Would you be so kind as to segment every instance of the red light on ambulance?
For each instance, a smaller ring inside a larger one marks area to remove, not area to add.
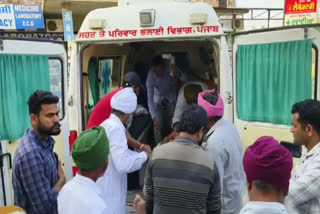
[[[74,176],[78,173],[79,169],[77,166],[73,166],[72,169],[73,173],[73,177]]]
[[[77,135],[77,131],[70,131],[69,138],[69,149],[71,153],[73,143],[74,143],[78,136]]]

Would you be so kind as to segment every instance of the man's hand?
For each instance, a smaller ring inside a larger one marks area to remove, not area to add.
[[[62,165],[60,160],[59,159],[58,170],[58,179],[63,181],[65,183],[66,180]]]
[[[150,146],[145,144],[142,144],[138,141],[132,137],[128,130],[126,130],[126,136],[128,141],[128,145],[132,148],[133,148],[137,151],[141,152],[143,151],[149,153],[153,152],[152,151]]]
[[[176,140],[174,139],[179,136],[179,132],[175,131],[172,132],[172,133],[163,139],[160,143],[160,145],[167,143],[171,141],[172,141]]]
[[[59,159],[58,168],[58,182],[54,185],[53,189],[58,192],[60,191],[66,182],[66,180],[64,172],[62,166],[61,162]]]
[[[146,204],[145,200],[142,199],[140,195],[136,195],[136,196],[133,203],[135,210],[137,214],[146,214]]]
[[[160,131],[160,129],[158,121],[155,117],[153,120],[155,130],[158,132]]]
[[[141,144],[143,145],[141,149],[141,151],[148,152],[146,153],[151,153],[152,151],[150,146],[145,144]]]
[[[173,126],[173,131],[175,132],[179,132],[179,124],[177,121]]]
[[[169,140],[172,141],[176,139],[179,135],[179,132],[177,131],[173,131],[169,136]]]
[[[173,78],[175,79],[179,79],[181,74],[180,73],[178,69],[177,68],[176,64],[171,64],[170,67],[172,74]]]

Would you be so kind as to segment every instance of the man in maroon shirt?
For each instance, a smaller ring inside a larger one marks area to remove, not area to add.
[[[98,126],[105,120],[109,118],[111,113],[111,100],[113,96],[114,95],[123,88],[119,88],[109,93],[100,100],[94,108],[90,115],[87,126],[87,130],[88,129]]]
[[[111,112],[112,108],[111,107],[111,100],[114,95],[124,87],[132,87],[137,95],[139,95],[141,87],[141,82],[139,76],[134,72],[128,72],[124,77],[124,86],[111,92],[102,98],[97,104],[94,108],[90,115],[87,126],[87,129],[98,126],[104,121],[110,117]],[[149,145],[143,144],[133,138],[127,129],[126,133],[128,144],[130,147],[136,149],[140,151],[151,152],[151,149]]]

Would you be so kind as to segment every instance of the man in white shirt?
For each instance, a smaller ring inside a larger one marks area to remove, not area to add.
[[[205,137],[204,141],[206,142],[204,147],[209,153],[215,161],[220,175],[222,199],[222,207],[221,214],[230,214],[239,213],[242,206],[242,198],[245,187],[245,175],[242,162],[242,146],[238,132],[232,123],[222,118],[224,111],[223,101],[220,95],[214,90],[209,90],[199,93],[198,98],[198,105],[202,106],[206,110],[208,118],[208,126],[209,130]]]
[[[199,93],[204,90],[207,90],[208,88],[207,84],[203,83],[199,81],[193,81],[185,84],[179,91],[176,105],[173,118],[172,121],[172,126],[176,132],[177,129],[178,131],[178,123],[182,117],[182,113],[188,109],[192,104],[196,104],[197,103],[197,99],[198,93]]]
[[[284,147],[279,144],[273,137],[260,137],[254,144],[247,148],[243,160],[243,164],[247,179],[247,188],[250,202],[247,203],[241,210],[240,214],[288,214],[283,203],[288,192],[290,175],[293,164],[291,153]]]
[[[109,210],[102,197],[100,189],[96,183],[96,180],[103,175],[108,165],[109,143],[105,131],[102,127],[95,127],[81,133],[79,137],[72,146],[72,157],[79,170],[78,174],[69,182],[63,187],[58,196],[58,213],[61,214],[110,214]]]
[[[109,212],[113,214],[126,214],[127,183],[127,174],[140,169],[143,163],[147,161],[148,157],[146,152],[137,153],[128,149],[127,140],[125,133],[126,131],[125,124],[132,113],[136,110],[137,104],[137,98],[132,88],[124,88],[118,92],[112,97],[111,101],[112,113],[109,119],[105,120],[101,125],[105,130],[110,143],[110,147],[109,164],[105,174],[97,182],[102,189],[103,198],[108,205]]]
[[[295,104],[292,108],[292,127],[291,131],[293,134],[295,144],[302,145],[306,148],[307,152],[301,158],[299,163],[292,172],[290,181],[289,192],[287,200],[288,208],[294,210],[300,214],[316,214],[320,213],[320,140],[320,102],[315,100],[306,100]]]
[[[182,87],[179,91],[178,96],[177,103],[175,108],[174,115],[172,121],[172,125],[173,131],[160,142],[160,144],[164,144],[175,139],[179,134],[179,123],[181,118],[184,111],[188,110],[192,104],[197,104],[197,99],[198,95],[201,91],[206,90],[208,89],[208,85],[199,81],[194,81],[184,84]]]

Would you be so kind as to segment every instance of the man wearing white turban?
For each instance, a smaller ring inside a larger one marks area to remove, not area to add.
[[[108,167],[103,177],[102,177],[96,182],[102,189],[104,200],[110,209],[110,213],[117,214],[126,214],[127,181],[127,173],[130,173],[140,169],[143,163],[147,161],[148,158],[147,153],[143,152],[138,153],[128,149],[127,140],[125,133],[126,131],[125,125],[130,116],[135,110],[137,106],[137,97],[132,88],[125,88],[115,94],[111,100],[112,112],[109,119],[105,120],[101,125],[105,129],[110,145],[110,154],[108,159],[109,163]]]

